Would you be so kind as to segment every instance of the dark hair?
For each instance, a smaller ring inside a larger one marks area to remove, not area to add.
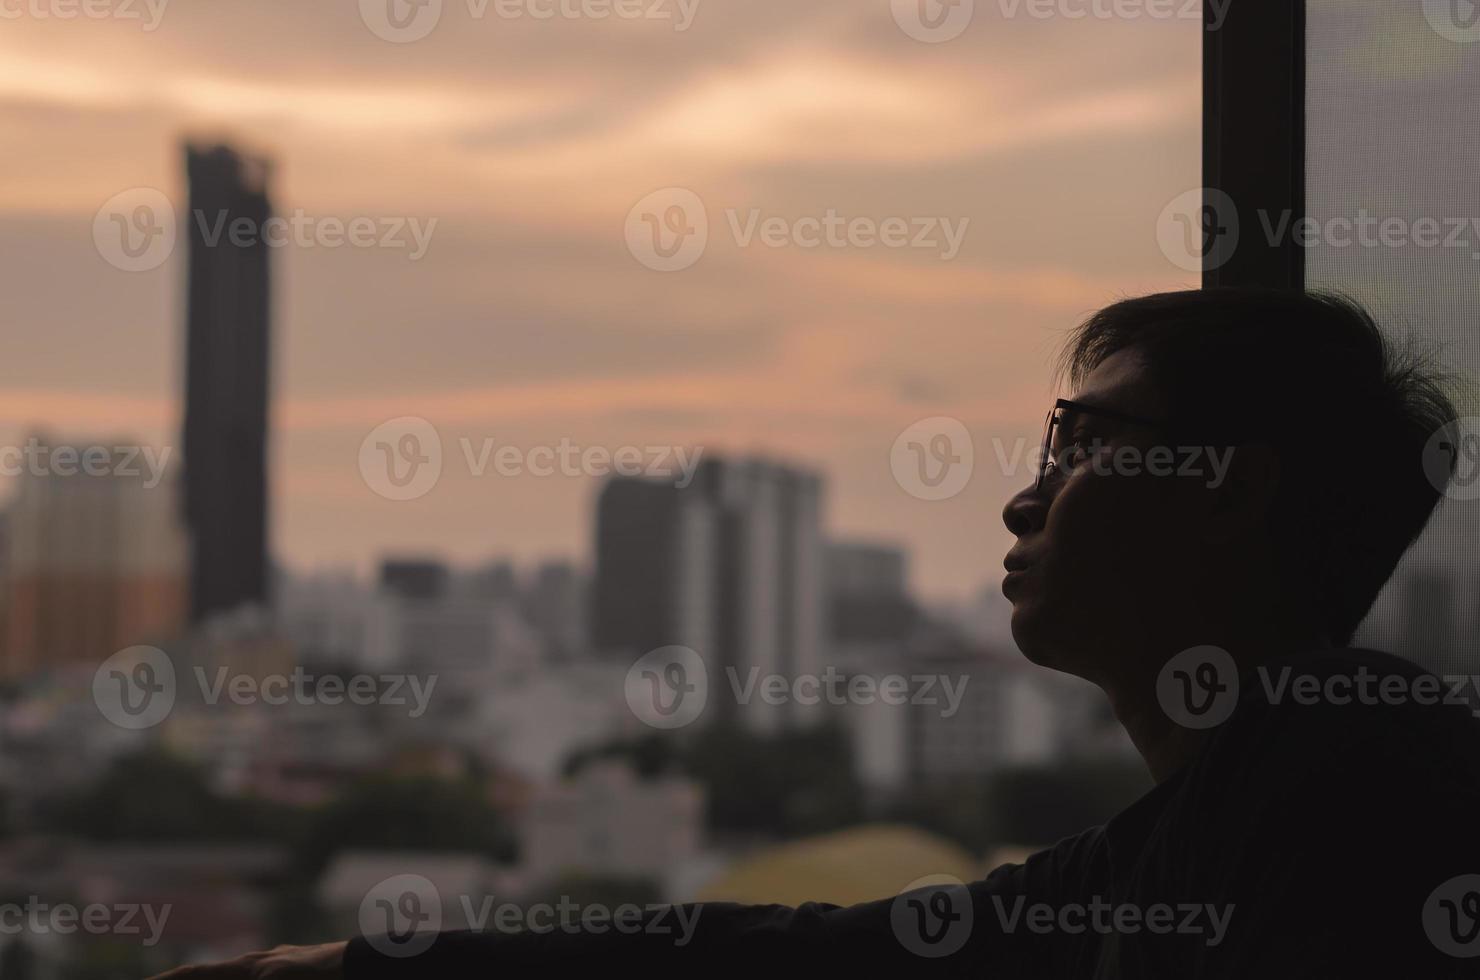
[[[1362,305],[1346,297],[1287,290],[1221,288],[1158,294],[1120,301],[1094,314],[1074,331],[1062,354],[1059,371],[1077,385],[1107,356],[1124,349],[1135,349],[1170,406],[1176,437],[1201,445],[1269,444],[1278,453],[1281,476],[1271,514],[1271,530],[1281,551],[1283,584],[1315,601],[1320,623],[1333,643],[1346,645],[1402,555],[1426,525],[1455,462],[1451,456],[1437,482],[1425,468],[1424,450],[1434,432],[1454,422],[1457,413],[1444,388],[1445,380],[1411,346],[1394,347]]]

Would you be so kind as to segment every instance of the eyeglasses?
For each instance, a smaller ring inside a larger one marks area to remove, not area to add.
[[[1034,486],[1034,490],[1040,490],[1049,477],[1050,473],[1062,470],[1065,466],[1060,460],[1059,448],[1054,445],[1055,433],[1059,430],[1066,415],[1083,414],[1127,424],[1156,429],[1167,429],[1167,422],[1121,413],[1066,399],[1058,399],[1046,418],[1038,472]]]

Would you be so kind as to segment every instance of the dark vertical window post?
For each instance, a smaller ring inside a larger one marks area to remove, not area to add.
[[[1304,251],[1294,237],[1295,224],[1305,216],[1305,0],[1205,0],[1204,11],[1203,209],[1200,217],[1204,239],[1203,287],[1236,286],[1304,287]]]

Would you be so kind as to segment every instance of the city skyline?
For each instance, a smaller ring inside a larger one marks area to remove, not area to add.
[[[128,188],[155,188],[182,211],[181,137],[221,138],[275,160],[274,205],[283,217],[405,219],[407,248],[277,248],[272,472],[272,554],[292,567],[368,566],[376,553],[433,549],[461,561],[495,550],[523,557],[584,552],[595,480],[469,478],[465,464],[419,501],[387,502],[366,488],[354,464],[361,440],[386,420],[418,415],[437,427],[454,462],[460,438],[519,446],[694,446],[719,455],[771,454],[824,468],[838,488],[829,520],[838,533],[905,538],[923,594],[965,599],[992,579],[1009,542],[998,513],[1027,475],[1000,476],[991,439],[1032,445],[1052,393],[1049,374],[1056,343],[1084,314],[1121,294],[1190,285],[1196,276],[1170,264],[1157,245],[1154,219],[1174,193],[1199,185],[1197,22],[1079,23],[990,17],[951,45],[925,45],[902,32],[887,5],[831,1],[800,9],[778,2],[702,7],[689,30],[639,22],[471,20],[455,5],[431,37],[403,46],[376,37],[354,7],[171,6],[155,31],[87,20],[10,22],[0,48],[15,71],[0,74],[0,107],[20,149],[2,164],[0,239],[28,287],[12,306],[22,347],[0,366],[0,442],[42,421],[68,436],[123,429],[152,444],[173,443],[180,419],[182,246],[155,270],[124,273],[99,257],[89,229],[101,206]],[[773,247],[736,240],[753,220],[824,218],[830,210],[847,218],[971,221],[955,258],[917,249]],[[977,475],[957,498],[922,502],[898,487],[890,470],[891,443],[911,424],[933,415],[959,418],[976,437]],[[710,214],[710,247],[693,268],[667,274],[642,266],[623,241],[629,211],[664,186],[693,190]],[[436,227],[417,261],[409,220]],[[1097,203],[1112,189],[1124,205],[1105,215]],[[89,163],[106,144],[109,167]]]

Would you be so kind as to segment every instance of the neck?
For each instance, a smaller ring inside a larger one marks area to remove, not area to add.
[[[1122,690],[1106,690],[1117,719],[1125,730],[1157,783],[1164,782],[1191,761],[1198,754],[1209,732],[1186,728],[1169,719],[1157,700],[1154,677],[1149,686],[1150,698],[1134,697]]]
[[[1165,781],[1193,760],[1216,728],[1194,730],[1176,722],[1161,705],[1157,686],[1162,666],[1180,651],[1203,645],[1214,645],[1230,653],[1241,675],[1264,662],[1287,655],[1331,646],[1317,631],[1292,625],[1277,616],[1244,628],[1201,632],[1201,637],[1191,642],[1181,641],[1146,645],[1162,654],[1139,662],[1134,673],[1102,684],[1117,718],[1158,784]],[[1183,635],[1199,635],[1190,631]]]

